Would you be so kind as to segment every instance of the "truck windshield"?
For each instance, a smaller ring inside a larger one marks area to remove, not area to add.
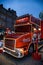
[[[21,26],[15,26],[15,32],[24,32],[22,33],[26,32],[24,33],[28,32],[31,32],[31,25],[25,25]]]

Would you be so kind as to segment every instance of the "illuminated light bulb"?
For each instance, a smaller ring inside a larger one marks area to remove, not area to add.
[[[34,28],[34,32],[36,29],[37,28]]]
[[[37,29],[40,31],[41,29],[42,28]]]

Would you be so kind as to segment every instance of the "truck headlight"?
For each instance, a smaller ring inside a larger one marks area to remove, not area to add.
[[[18,48],[17,50],[21,52],[23,52],[23,48]]]
[[[17,49],[19,54],[19,55],[23,55],[23,48],[19,48]]]

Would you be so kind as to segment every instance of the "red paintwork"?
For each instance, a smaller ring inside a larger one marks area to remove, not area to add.
[[[41,60],[41,54],[40,54],[36,52],[35,51],[32,55],[33,59],[36,60]]]
[[[30,19],[30,17],[27,17],[23,18],[16,20],[16,24],[19,24],[28,23]]]
[[[14,38],[15,39],[21,36],[23,34],[19,34],[15,33],[14,34],[10,34],[6,35],[6,38]]]
[[[26,46],[28,50],[29,43],[31,43],[31,33],[27,33],[29,34],[25,34],[21,37],[17,39],[16,44],[17,42],[16,47],[18,48],[22,48]],[[24,42],[22,41],[25,39],[30,39],[30,41]]]

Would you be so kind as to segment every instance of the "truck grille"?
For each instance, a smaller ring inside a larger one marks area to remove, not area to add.
[[[13,40],[5,39],[5,47],[6,47],[13,50],[14,49],[15,41],[16,40]]]
[[[9,54],[12,54],[14,56],[18,56],[18,54],[15,50],[15,52],[13,52],[8,49],[4,48],[5,52]]]

